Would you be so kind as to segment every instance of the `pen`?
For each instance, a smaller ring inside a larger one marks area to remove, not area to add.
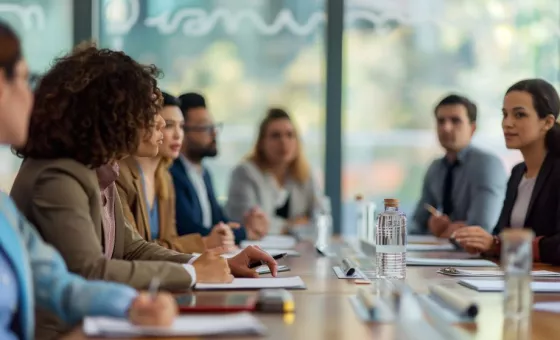
[[[342,261],[344,271],[346,276],[351,276],[356,272],[355,267],[352,261],[347,258],[344,258]]]
[[[249,268],[253,269],[265,264],[266,264],[265,262],[261,261],[257,261],[249,264]],[[279,253],[281,254],[274,255],[272,256],[274,260],[278,260],[286,256],[288,254],[286,253]]]
[[[425,205],[424,203],[424,208],[430,212],[433,216],[441,216],[442,214],[441,212],[431,205],[426,203]]]
[[[152,300],[154,300],[156,299],[160,284],[160,281],[158,277],[153,277],[150,283],[149,288],[149,293]]]

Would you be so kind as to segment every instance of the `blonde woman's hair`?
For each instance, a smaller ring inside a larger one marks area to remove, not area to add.
[[[265,171],[270,168],[263,149],[263,143],[269,124],[274,121],[281,120],[287,120],[294,124],[292,120],[289,115],[285,110],[278,108],[270,108],[261,123],[259,129],[256,143],[253,148],[252,152],[248,155],[247,159],[257,165],[261,170]],[[294,130],[297,146],[296,156],[289,167],[289,172],[293,179],[294,179],[301,183],[306,182],[310,177],[310,167],[303,153],[301,140],[297,129],[294,125]]]

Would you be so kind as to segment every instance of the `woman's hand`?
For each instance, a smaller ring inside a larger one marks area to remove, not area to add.
[[[494,241],[493,236],[485,230],[479,226],[467,226],[469,227],[464,227],[457,230],[451,235],[451,238],[454,238],[458,244],[460,244],[467,252],[472,253],[481,253],[488,252],[492,248]]]

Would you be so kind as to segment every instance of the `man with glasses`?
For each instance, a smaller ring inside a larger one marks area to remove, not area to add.
[[[217,131],[221,128],[221,124],[215,124],[207,109],[204,97],[195,93],[186,93],[179,97],[185,122],[185,135],[181,155],[173,164],[170,169],[176,192],[176,216],[177,230],[179,235],[194,233],[199,233],[204,236],[209,234],[212,227],[222,223],[227,223],[232,227],[237,243],[245,239],[260,239],[268,232],[268,222],[264,213],[257,206],[246,215],[243,222],[244,226],[240,227],[234,223],[229,222],[217,200],[209,172],[202,164],[202,160],[206,157],[214,157],[218,154],[217,145]]]

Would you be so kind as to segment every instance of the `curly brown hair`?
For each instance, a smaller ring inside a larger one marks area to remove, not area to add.
[[[66,56],[56,59],[54,65],[42,78],[35,92],[35,101],[29,128],[29,139],[25,146],[15,151],[18,156],[43,159],[70,158],[92,168],[100,166],[134,153],[144,135],[155,122],[156,113],[161,109],[161,93],[158,88],[156,79],[161,73],[154,65],[141,65],[124,53],[105,49],[98,49],[95,45],[87,44],[78,47]]]

